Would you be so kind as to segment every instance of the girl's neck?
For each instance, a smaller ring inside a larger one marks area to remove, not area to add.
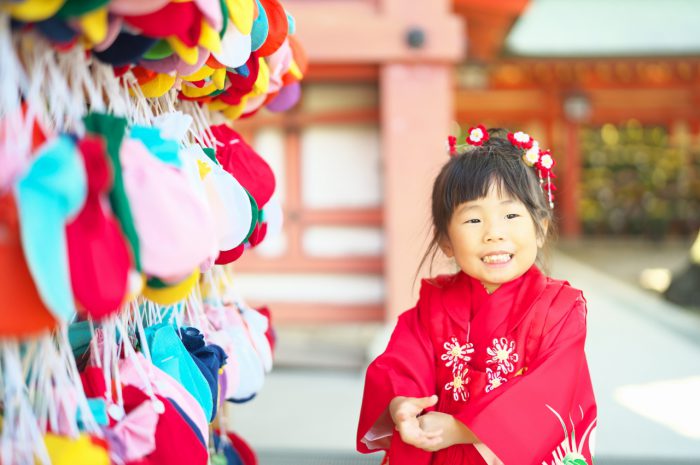
[[[496,290],[500,288],[500,285],[487,285],[482,282],[480,283],[486,292],[486,293],[490,295],[494,293]]]

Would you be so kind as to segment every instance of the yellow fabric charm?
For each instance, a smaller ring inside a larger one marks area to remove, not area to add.
[[[79,18],[79,22],[81,26],[83,33],[92,44],[97,44],[101,42],[106,38],[108,30],[108,9],[104,7],[91,11]]]
[[[199,41],[198,44],[202,47],[214,53],[221,53],[222,49],[221,39],[217,31],[212,27],[209,24],[206,20],[202,19],[202,23]]]
[[[303,79],[303,74],[299,68],[295,60],[292,60],[290,67],[288,71],[288,72],[292,74],[296,79],[301,80]]]
[[[67,0],[26,0],[18,4],[2,5],[2,11],[7,11],[10,15],[16,19],[27,22],[35,22],[44,20],[54,16]]]
[[[223,111],[224,116],[231,120],[238,119],[243,113],[245,109],[248,98],[249,97],[245,96],[241,98],[241,102],[237,105],[233,105]]]
[[[230,107],[230,105],[226,103],[219,99],[215,99],[213,100],[207,104],[209,110],[214,111],[221,111],[226,109]]]
[[[251,35],[254,20],[255,8],[254,0],[226,0],[229,12],[229,16],[236,27],[243,35]]]
[[[184,81],[192,82],[199,81],[209,77],[216,71],[205,64],[204,66],[190,75],[181,77]]]
[[[172,305],[186,298],[194,287],[198,280],[200,275],[200,271],[197,267],[190,276],[172,286],[161,288],[150,287],[146,286],[143,291],[143,296],[152,301],[162,305]]]
[[[259,57],[259,70],[258,75],[252,90],[248,95],[250,97],[262,95],[266,94],[269,88],[270,78],[270,71],[266,61],[263,57]]]
[[[203,180],[205,179],[207,175],[211,172],[212,168],[205,162],[201,160],[197,160],[198,167],[199,171],[200,179]]]
[[[145,83],[140,85],[141,90],[146,98],[153,98],[160,97],[167,93],[172,88],[177,78],[168,74],[163,74],[159,73],[155,78]]]
[[[214,71],[212,78],[212,80],[217,90],[221,90],[224,89],[226,81],[226,68],[221,68]]]
[[[182,91],[185,96],[191,98],[195,98],[207,96],[216,91],[216,87],[213,83],[209,83],[200,88],[192,85],[187,85],[183,83],[182,87]]]
[[[47,433],[44,438],[44,440],[52,465],[110,465],[110,460],[107,451],[103,448],[93,444],[89,436],[82,434],[75,440],[69,438]]]
[[[199,56],[199,50],[197,46],[193,47],[189,47],[183,43],[180,39],[175,36],[170,36],[166,38],[166,40],[176,54],[186,63],[190,65],[193,65],[197,63]]]

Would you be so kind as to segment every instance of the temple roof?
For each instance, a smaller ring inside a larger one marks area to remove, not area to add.
[[[672,56],[700,55],[700,1],[696,0],[532,0],[517,21],[506,39],[504,50],[507,55],[542,57]]]

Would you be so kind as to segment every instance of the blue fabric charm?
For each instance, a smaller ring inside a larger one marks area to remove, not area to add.
[[[262,47],[266,40],[269,32],[269,22],[265,10],[259,0],[256,0],[256,2],[259,14],[253,23],[251,34],[251,50],[256,51]]]
[[[246,63],[234,69],[235,72],[240,75],[244,77],[248,77],[250,75],[250,71]]]
[[[179,169],[182,169],[182,161],[180,157],[178,144],[176,141],[162,138],[159,128],[139,126],[132,126],[130,133],[131,139],[135,139],[141,141],[151,154],[163,162],[171,165]]]
[[[201,406],[207,418],[212,418],[213,401],[208,382],[182,343],[173,326],[165,323],[162,323],[145,328],[147,342],[149,347],[153,364],[182,384],[185,389],[194,397]]]
[[[210,420],[214,419],[216,415],[218,406],[219,378],[219,370],[224,366],[227,356],[220,346],[212,344],[206,345],[204,341],[204,337],[197,328],[191,327],[186,327],[181,329],[180,333],[183,344],[190,354],[198,368],[207,381],[211,392],[213,407],[212,415]]]
[[[25,175],[17,184],[17,199],[20,223],[21,241],[28,266],[43,302],[56,318],[62,321],[70,321],[76,311],[70,280],[65,229],[67,222],[79,212],[85,201],[87,193],[86,177],[82,161],[71,138],[63,134],[56,139],[45,144]]]

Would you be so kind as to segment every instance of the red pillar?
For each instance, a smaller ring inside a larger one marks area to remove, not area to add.
[[[569,238],[576,238],[580,236],[581,232],[581,225],[579,212],[580,194],[581,170],[580,137],[580,124],[576,122],[566,121],[566,155],[565,166],[566,170],[562,181],[560,181],[558,186],[562,192],[562,196],[560,204],[561,224],[561,235]]]

